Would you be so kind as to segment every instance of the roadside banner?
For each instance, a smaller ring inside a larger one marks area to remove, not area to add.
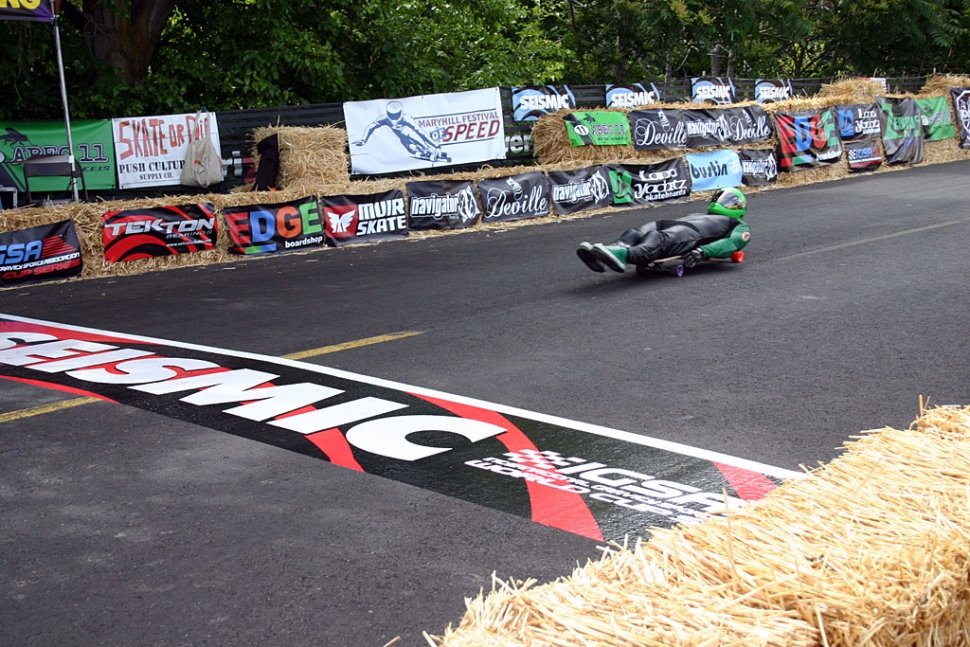
[[[877,140],[859,140],[857,141],[847,142],[845,146],[849,171],[854,172],[859,172],[875,170],[880,167],[883,161],[883,157]]]
[[[684,111],[680,109],[647,109],[631,111],[628,116],[632,127],[633,146],[635,150],[654,150],[679,149],[687,147],[687,131],[686,124],[682,116]]]
[[[920,98],[914,99],[921,112],[924,136],[924,141],[940,141],[956,137],[956,132],[953,119],[948,100],[943,96]]]
[[[692,191],[699,191],[714,190],[720,188],[741,186],[743,174],[741,162],[737,152],[731,149],[723,149],[704,153],[690,153],[686,155],[686,160],[690,173]]]
[[[732,78],[716,77],[695,77],[691,79],[692,102],[697,103],[708,101],[712,101],[718,104],[732,104],[736,103],[736,91]]]
[[[737,149],[742,169],[742,183],[747,186],[763,186],[776,183],[778,175],[778,162],[775,152],[770,149]]]
[[[951,97],[956,117],[957,127],[956,135],[960,141],[960,148],[970,148],[970,88],[953,88],[951,91]]]
[[[394,99],[345,102],[343,106],[350,149],[352,175],[376,175],[403,171],[482,162],[505,159],[506,149],[500,89],[496,88]]]
[[[337,246],[407,237],[409,232],[404,194],[398,188],[387,192],[362,195],[321,196],[319,200],[323,213],[327,243],[332,246]]]
[[[563,117],[569,141],[572,146],[580,146],[593,145],[599,146],[614,145],[628,145],[632,144],[630,123],[626,112],[606,111],[577,111],[565,114]]]
[[[410,182],[406,184],[409,201],[409,223],[412,230],[460,229],[470,227],[475,224],[482,211],[475,185],[472,181],[448,180],[431,180],[433,181]]]
[[[532,218],[548,215],[551,207],[549,181],[543,172],[528,172],[504,177],[478,180],[478,188],[484,209],[483,223]]]
[[[836,163],[842,157],[842,148],[835,112],[831,107],[820,111],[808,111],[788,114],[776,112],[775,117],[780,149],[779,166],[782,171],[798,171]]]
[[[756,79],[754,85],[754,93],[755,101],[759,103],[765,103],[790,100],[794,97],[791,81],[787,79]]]
[[[204,111],[196,124],[196,113],[187,113],[157,116],[117,118],[111,121],[118,177],[118,189],[180,185],[181,172],[187,155],[190,138],[199,139],[209,133],[216,151],[221,151],[220,139],[216,114]]]
[[[22,21],[53,22],[55,19],[55,10],[51,3],[46,0],[20,0],[19,2],[15,0],[8,2],[5,0],[0,6],[0,21],[7,20]],[[58,0],[57,5],[61,4]]]
[[[634,83],[632,84],[611,84],[606,86],[606,107],[627,109],[662,101],[662,95],[655,83]]]
[[[319,203],[316,197],[312,196],[286,203],[249,205],[223,208],[231,239],[230,253],[245,255],[291,251],[323,245],[325,240],[324,225],[321,217]]]
[[[102,217],[102,234],[105,261],[109,263],[138,260],[212,250],[216,248],[217,222],[214,204],[197,203],[175,206],[151,207],[106,212]]]
[[[561,86],[547,85],[545,86],[526,86],[512,87],[511,94],[511,105],[514,121],[518,122],[538,120],[541,116],[561,110],[571,110],[577,108],[576,98],[569,86]]]
[[[867,104],[852,104],[836,106],[836,110],[838,117],[840,137],[843,142],[882,138],[883,129],[879,106],[875,103]]]
[[[49,155],[70,155],[67,143],[67,134],[63,122],[0,122],[0,185],[16,187],[21,193],[26,191],[22,167],[24,161],[34,156]],[[117,189],[115,161],[111,133],[111,122],[107,120],[72,121],[71,130],[76,159],[83,172],[85,183],[88,189]],[[69,177],[33,177],[30,181],[32,193],[59,192],[71,191],[71,181]]]
[[[612,205],[616,207],[637,207],[662,202],[681,200],[688,198],[691,192],[690,176],[683,158],[680,157],[649,165],[610,165],[608,169],[613,198]]]
[[[774,130],[770,119],[764,109],[759,106],[704,109],[691,109],[683,110],[680,115],[686,129],[686,147],[691,149],[740,145],[767,141],[772,137]]]
[[[923,161],[924,153],[924,143],[922,113],[916,101],[911,98],[898,99],[880,98],[879,103],[884,122],[884,132],[882,140],[886,162],[890,164],[916,164]]]
[[[568,171],[548,171],[553,207],[556,214],[563,215],[609,206],[612,202],[612,196],[608,168],[604,166],[594,166]]]
[[[26,229],[4,232],[0,232],[0,285],[5,286],[32,281],[61,279],[79,275],[82,270],[82,259],[79,240],[73,221],[66,221],[32,227]]]

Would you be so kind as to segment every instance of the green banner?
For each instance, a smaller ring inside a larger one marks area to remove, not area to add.
[[[68,154],[67,135],[64,124],[60,122],[0,122],[0,185],[17,188],[18,192],[27,192],[23,173],[23,162],[33,156]],[[75,157],[82,169],[88,190],[117,188],[116,171],[111,123],[108,119],[73,122],[71,130]],[[30,187],[35,199],[46,193],[61,193],[70,191],[70,177],[36,177],[30,179]]]
[[[572,146],[599,145],[632,145],[631,127],[626,113],[611,111],[595,111],[593,112],[572,112],[565,115],[564,120],[566,125],[568,138]]]
[[[939,141],[956,137],[956,132],[952,114],[950,108],[949,102],[945,96],[922,98],[915,99],[922,113],[924,141]]]

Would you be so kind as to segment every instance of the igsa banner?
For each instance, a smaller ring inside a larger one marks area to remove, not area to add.
[[[691,79],[692,98],[692,102],[697,103],[707,101],[711,101],[718,104],[731,104],[736,103],[735,97],[736,93],[733,81],[729,78],[715,77],[695,77]]]
[[[834,110],[830,108],[820,111],[811,111],[788,114],[778,113],[775,117],[780,149],[780,168],[784,171],[796,171],[831,164],[839,160],[842,154],[842,147]]]
[[[951,90],[951,96],[957,120],[957,135],[960,141],[960,148],[970,148],[970,89],[964,88],[955,88]]]
[[[594,166],[568,171],[550,171],[548,174],[554,211],[560,215],[570,214],[592,209],[610,206],[612,198],[609,182],[609,174],[607,166]]]
[[[776,182],[778,174],[778,163],[774,151],[769,149],[738,149],[738,153],[742,169],[742,184],[749,186],[765,186]]]
[[[655,84],[633,83],[635,84],[611,84],[606,86],[606,107],[626,109],[659,102],[662,100],[660,91]]]
[[[118,176],[119,189],[179,185],[181,173],[187,155],[190,138],[198,139],[209,133],[216,151],[221,151],[217,119],[215,113],[205,112],[196,124],[196,113],[141,117],[116,118],[111,121]]]
[[[691,192],[690,178],[683,158],[676,158],[655,164],[647,165],[609,165],[608,170],[613,197],[612,204],[617,207],[636,206],[645,206],[653,203],[685,199],[689,197]]]
[[[320,198],[320,205],[323,211],[327,243],[333,246],[342,246],[351,244],[407,237],[409,233],[405,201],[403,192],[396,189],[387,192],[363,195],[350,195],[324,196]]]
[[[479,180],[478,187],[484,209],[483,219],[485,223],[538,217],[548,215],[551,207],[549,185],[545,174],[538,172],[529,172],[505,177]]]
[[[759,103],[765,103],[790,100],[794,95],[791,83],[788,79],[755,79],[754,92],[755,101]]]
[[[102,217],[102,233],[105,261],[110,263],[145,259],[213,250],[216,246],[217,222],[214,205],[207,202],[175,206],[153,207],[105,212]]]
[[[429,95],[389,100],[384,99],[343,103],[353,174],[378,174],[505,159],[505,134],[499,87],[456,93]]]
[[[851,172],[860,172],[872,170],[876,170],[882,163],[883,157],[877,141],[875,140],[860,140],[845,143],[848,167]]]
[[[623,431],[601,427],[310,364],[252,354],[0,315],[0,378],[43,385],[131,406],[322,460],[369,475],[382,477],[507,513],[598,541],[622,541],[626,537],[648,537],[651,528],[697,523],[767,495],[786,479],[799,477],[797,473]]]
[[[26,192],[26,187],[22,167],[24,161],[34,156],[71,154],[67,142],[67,133],[63,123],[45,122],[0,122],[0,161],[0,185],[17,188],[21,192]],[[71,132],[75,158],[83,171],[84,181],[88,189],[116,189],[116,174],[110,122],[106,120],[72,121]],[[59,177],[34,177],[30,179],[31,192],[38,195],[47,192],[71,192],[71,178]]]
[[[519,122],[537,120],[544,115],[563,110],[575,109],[577,105],[576,98],[569,86],[560,86],[548,85],[546,86],[527,86],[513,87],[511,93],[511,103],[514,121]]]
[[[66,221],[19,230],[0,233],[0,285],[6,286],[31,281],[61,279],[79,275],[82,270],[82,259],[79,241],[73,221]]]
[[[231,239],[229,251],[236,254],[246,255],[289,251],[323,245],[325,240],[324,227],[317,198],[312,196],[291,202],[276,204],[263,204],[223,208]]]
[[[885,128],[882,141],[887,164],[914,164],[922,162],[924,154],[924,145],[922,119],[922,114],[918,105],[912,98],[898,99],[881,98],[879,102],[885,124]]]
[[[736,151],[728,149],[686,155],[686,161],[690,172],[692,191],[705,191],[721,188],[741,186],[743,177],[741,161]]]
[[[406,187],[409,198],[409,223],[412,230],[462,229],[473,226],[482,212],[475,186],[471,181],[445,180],[428,181],[407,183]]]
[[[600,145],[628,145],[632,143],[629,121],[626,112],[598,111],[570,112],[563,117],[569,141],[572,146]]]

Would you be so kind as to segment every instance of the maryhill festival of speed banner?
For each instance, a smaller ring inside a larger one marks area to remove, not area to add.
[[[61,279],[79,275],[82,269],[82,259],[79,241],[73,221],[67,221],[37,226],[16,231],[0,232],[0,286],[4,286],[31,281]]]
[[[330,462],[349,469],[403,483],[532,520],[537,523],[603,542],[648,536],[651,528],[697,523],[749,501],[763,498],[784,480],[798,477],[798,473],[640,435],[295,361],[119,333],[81,328],[0,314],[0,379],[45,386],[141,409]],[[141,430],[126,436],[136,443]]]
[[[484,209],[483,223],[532,218],[549,215],[551,205],[548,179],[543,172],[534,171],[504,177],[478,180],[478,188]]]
[[[496,88],[404,98],[347,102],[343,103],[353,175],[370,175],[505,159],[505,138],[500,89]]]
[[[118,189],[179,185],[181,172],[186,158],[191,135],[196,140],[209,133],[216,151],[221,151],[216,113],[204,112],[196,124],[196,113],[141,117],[115,118],[111,122],[118,178]]]
[[[325,196],[320,197],[320,205],[323,213],[327,243],[333,246],[337,246],[407,237],[409,232],[407,211],[403,192],[398,189],[376,194]]]
[[[216,248],[217,222],[214,204],[197,203],[175,206],[151,207],[106,212],[102,217],[102,233],[105,261],[109,263],[144,259],[212,250]]]
[[[819,111],[808,111],[789,114],[777,113],[775,117],[780,149],[779,162],[780,169],[784,171],[793,171],[809,169],[838,162],[842,155],[842,145],[838,130],[837,119],[832,107]]]
[[[252,205],[229,207],[223,209],[231,239],[229,251],[236,254],[247,255],[290,251],[323,245],[325,241],[324,225],[317,197],[312,196],[286,203]]]
[[[0,185],[17,188],[19,192],[27,192],[22,169],[23,162],[33,156],[69,154],[66,129],[63,123],[51,122],[0,122]],[[72,121],[71,131],[75,157],[83,172],[85,183],[88,189],[116,189],[116,170],[111,141],[111,124],[108,120]],[[70,177],[35,177],[30,179],[31,193],[38,195],[48,192],[62,192],[71,190]],[[82,186],[79,180],[78,189]]]

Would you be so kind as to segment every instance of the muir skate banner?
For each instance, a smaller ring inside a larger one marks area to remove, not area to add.
[[[877,140],[859,140],[845,143],[848,167],[850,172],[859,172],[875,170],[881,166],[883,159],[882,153]]]
[[[736,103],[736,93],[734,84],[732,79],[720,77],[693,77],[691,81],[692,102],[699,103],[706,101],[712,101],[718,104],[731,104]]]
[[[549,181],[554,211],[560,215],[576,213],[587,210],[606,207],[610,205],[612,201],[608,168],[604,166],[593,166],[569,171],[551,171],[547,173]]]
[[[403,98],[347,102],[343,104],[353,175],[373,175],[505,159],[506,154],[503,115],[499,87],[489,89]]]
[[[599,146],[614,145],[628,145],[632,143],[629,121],[626,112],[602,111],[569,112],[563,116],[568,138],[572,146],[595,145]]]
[[[212,250],[216,248],[217,224],[214,204],[198,203],[176,206],[150,207],[127,210],[110,211],[102,214],[102,235],[105,261],[109,263],[138,260]]]
[[[324,245],[325,239],[324,227],[317,198],[312,196],[286,203],[249,205],[223,208],[231,239],[229,253],[245,255],[291,251]]]
[[[691,184],[690,177],[683,158],[675,158],[660,163],[648,165],[611,165],[607,167],[613,196],[612,205],[616,207],[637,207],[661,202],[682,200],[688,198],[691,192]]]
[[[720,188],[741,186],[743,176],[740,158],[735,150],[725,149],[721,150],[686,155],[686,162],[690,172],[692,191],[699,191],[714,190]]]
[[[680,115],[686,131],[686,148],[694,148],[732,146],[767,141],[772,137],[774,131],[770,118],[760,105],[739,108],[707,109],[691,109],[683,110]]]
[[[411,230],[447,230],[467,228],[475,224],[482,211],[475,186],[471,181],[441,180],[410,182],[406,185],[409,200],[408,213]]]
[[[970,148],[970,88],[954,88],[950,91],[957,123],[957,135],[960,141],[960,148]]]
[[[532,218],[549,215],[551,205],[548,178],[542,172],[529,172],[505,177],[479,180],[477,184],[484,208],[483,223]]]
[[[0,232],[0,286],[4,286],[33,281],[61,279],[79,275],[82,270],[82,259],[79,241],[73,221],[67,221],[37,226],[25,229],[5,232]]]
[[[682,116],[684,111],[680,109],[649,109],[645,110],[635,110],[628,113],[628,117],[632,127],[633,145],[635,150],[655,150],[682,149],[687,147],[687,129]]]
[[[922,114],[924,141],[941,141],[957,136],[949,103],[943,95],[938,97],[920,98],[914,99]]]
[[[820,111],[808,111],[788,114],[776,112],[775,119],[780,149],[779,162],[780,170],[789,172],[809,169],[834,163],[840,159],[842,154],[842,145],[839,136],[835,112],[831,107]]]
[[[111,121],[119,189],[181,185],[180,175],[187,155],[190,138],[199,139],[209,134],[217,153],[221,148],[216,113],[203,112],[197,124],[196,113],[188,113],[157,116],[117,118]]]
[[[398,188],[387,192],[364,195],[350,195],[322,196],[319,200],[325,225],[326,243],[336,247],[357,243],[370,242],[407,237],[409,232],[404,194]]]
[[[843,142],[865,140],[882,137],[882,121],[880,115],[879,106],[875,103],[867,104],[853,104],[836,106],[839,124],[840,136]]]
[[[34,156],[71,154],[67,142],[67,133],[63,122],[0,122],[0,186],[16,187],[19,192],[26,192],[22,166],[24,161]],[[89,190],[117,188],[116,173],[111,132],[111,122],[107,120],[85,120],[71,122],[72,142],[77,163],[83,171],[84,185],[79,179],[77,184],[79,191],[85,184]],[[41,195],[48,192],[71,192],[71,177],[52,177],[33,177],[30,181],[32,194]]]
[[[742,184],[748,186],[763,186],[773,184],[777,181],[778,173],[778,164],[775,152],[770,149],[739,149],[737,152],[741,163],[742,173]]]
[[[511,105],[514,122],[537,121],[541,116],[561,110],[571,110],[577,108],[576,98],[569,86],[561,86],[547,85],[545,86],[520,86],[512,87],[511,94]]]
[[[765,103],[789,100],[793,98],[794,94],[790,80],[786,79],[756,79],[754,85],[754,97],[756,102],[761,103]]]
[[[606,86],[606,108],[612,108],[629,109],[662,101],[661,92],[654,83],[634,83],[632,84],[611,84]]]
[[[886,162],[890,164],[917,164],[922,162],[924,153],[923,139],[922,113],[916,101],[911,98],[899,99],[879,98],[878,101],[884,123],[884,132],[882,140]]]

